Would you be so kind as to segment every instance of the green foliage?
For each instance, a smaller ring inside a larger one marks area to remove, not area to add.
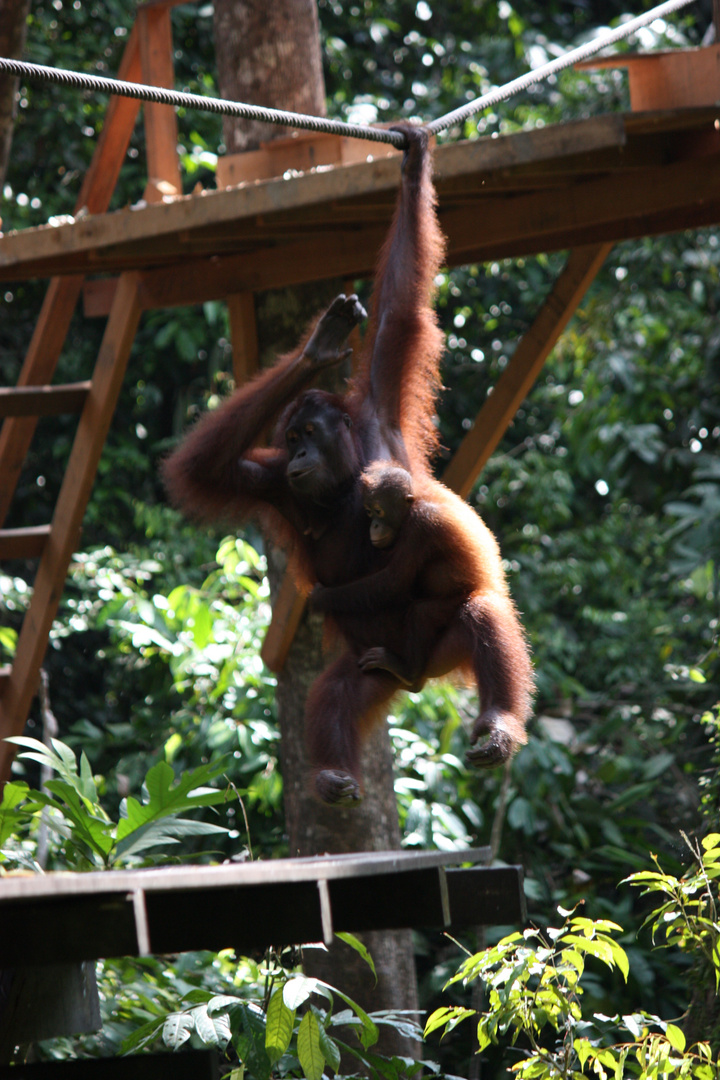
[[[497,839],[502,860],[524,864],[529,906],[539,926],[584,897],[602,917],[632,929],[645,915],[615,881],[646,866],[648,842],[678,881],[677,830],[698,828],[698,796],[718,829],[717,691],[718,515],[720,242],[716,229],[617,245],[481,477],[471,500],[500,538],[512,588],[532,642],[538,677],[538,715],[508,777],[470,773],[462,761],[478,703],[465,689],[433,686],[398,703],[391,726],[404,845],[456,849]],[[129,797],[162,762],[178,776],[221,766],[240,798],[226,803],[228,833],[182,836],[179,843],[129,854],[128,861],[206,856],[205,845],[230,856],[244,844],[273,857],[285,851],[273,679],[257,659],[269,609],[263,562],[243,541],[222,541],[184,523],[165,506],[156,466],[183,426],[233,387],[226,305],[215,303],[144,314],[100,470],[45,665],[61,738],[79,757],[68,777],[58,771],[43,805],[29,813],[41,763],[28,756],[19,761],[0,810],[0,842],[15,864],[33,866],[43,816],[66,823],[51,845],[48,866],[102,866],[109,837],[115,845]],[[628,11],[627,3],[510,2],[319,1],[329,114],[362,119],[435,116],[575,44]],[[439,424],[448,455],[455,449],[524,335],[564,261],[556,253],[455,269],[438,281],[438,309],[448,341]],[[209,1037],[215,1009],[188,994],[237,995],[245,1004],[229,1013],[250,1072],[268,1070],[258,965],[203,954],[172,961],[114,961],[99,965],[106,1017],[103,1035],[84,1037],[82,1052],[114,1053],[133,1031],[197,1008],[189,1040]],[[2,209],[4,229],[37,225],[71,212],[105,116],[106,98],[35,82],[21,86],[16,134]],[[115,0],[104,5],[40,1],[29,14],[28,60],[114,75],[135,11]],[[627,107],[627,74],[617,70],[568,72],[466,124],[462,135],[492,135]],[[682,960],[698,950],[659,950],[622,938],[631,965],[627,986],[598,964],[583,972],[584,1003],[593,1013],[633,1015],[638,999],[674,1016],[684,1000]],[[8,526],[49,521],[74,432],[75,419],[49,418],[30,451]],[[177,85],[216,95],[210,5],[173,9]],[[13,384],[34,328],[44,284],[15,283],[0,294],[0,381]],[[220,118],[179,111],[184,190],[212,182],[216,154],[223,152]],[[0,575],[0,657],[12,657],[34,567],[19,561]],[[59,381],[88,378],[103,326],[76,313],[60,363]],[[696,5],[665,23],[654,24],[628,49],[699,44],[711,15]],[[137,123],[112,206],[133,205],[147,179],[142,122]],[[445,946],[419,935],[424,1001],[434,1004],[449,973]],[[448,1070],[464,1075],[463,1025],[442,1043]],[[172,827],[171,815],[154,819],[140,841]],[[447,988],[456,1007],[469,1008],[462,980]],[[670,1036],[648,1022],[649,1037],[659,1054]],[[715,967],[708,962],[696,977],[715,987]],[[29,734],[39,735],[43,717],[34,709]],[[58,1040],[46,1054],[78,1053]],[[148,789],[136,812],[149,813]]]
[[[319,979],[310,978],[295,970],[287,970],[270,951],[264,964],[251,970],[252,980],[244,979],[243,994],[194,989],[186,993],[184,1007],[155,1017],[136,1031],[122,1046],[125,1051],[147,1047],[160,1039],[172,1051],[186,1044],[217,1047],[230,1061],[237,1060],[253,1077],[266,1078],[275,1075],[319,1080],[326,1070],[338,1071],[343,1053],[370,1076],[396,1080],[414,1073],[428,1063],[385,1058],[370,1051],[379,1038],[378,1024],[388,1024],[415,1038],[420,1037],[417,1024],[400,1013],[381,1013],[369,1015],[351,998]],[[263,1007],[248,998],[248,992],[254,987],[256,994],[261,981],[265,988]],[[367,952],[358,940],[344,933],[343,938],[363,955]],[[347,1007],[340,1012],[333,1011],[336,997]],[[343,1028],[351,1038],[342,1037]],[[374,971],[370,956],[365,957]]]
[[[611,934],[623,929],[610,920],[581,918],[560,908],[565,920],[560,927],[514,933],[483,953],[468,957],[449,983],[482,980],[488,992],[488,1008],[480,1015],[477,1030],[477,1053],[503,1041],[511,1044],[520,1058],[511,1068],[516,1076],[544,1080],[574,1080],[583,1076],[636,1076],[644,1080],[660,1076],[690,1076],[710,1080],[720,1075],[720,1062],[713,1062],[709,1042],[698,1043],[687,1051],[681,1027],[641,1010],[625,1016],[583,1015],[581,1005],[586,959],[593,957],[611,970],[616,967],[626,979],[630,965],[625,951]],[[436,1010],[425,1024],[425,1036],[439,1029],[447,1032],[477,1013],[472,1009],[454,1007]],[[630,1036],[629,1041],[609,1042],[617,1034]]]
[[[706,1038],[690,1046],[682,1027],[640,1009],[625,1015],[610,1016],[582,1011],[583,983],[588,958],[593,958],[612,971],[616,967],[627,982],[631,959],[613,935],[623,929],[609,920],[592,920],[560,908],[564,921],[560,928],[532,929],[507,936],[483,952],[468,956],[445,986],[481,980],[487,993],[487,1007],[479,1016],[477,1028],[477,1053],[500,1043],[513,1047],[519,1059],[511,1067],[518,1077],[546,1080],[572,1080],[587,1075],[650,1078],[665,1076],[685,1076],[708,1080],[720,1076],[720,1044],[706,1031]],[[716,994],[720,983],[720,927],[717,916],[720,834],[711,833],[698,846],[689,845],[694,862],[681,878],[663,872],[655,857],[656,871],[641,870],[625,880],[644,890],[643,895],[659,894],[664,898],[644,920],[666,948],[676,948],[695,957],[695,976],[703,962],[713,970]],[[466,1019],[479,1015],[475,1009],[459,1006],[446,1006],[434,1011],[426,1023],[425,1036],[440,1030],[445,1036]]]
[[[80,768],[72,750],[58,739],[53,739],[51,748],[32,738],[22,736],[7,740],[28,749],[19,757],[39,763],[58,777],[46,781],[41,791],[32,790],[23,782],[6,783],[0,808],[0,858],[12,864],[15,860],[12,846],[3,849],[2,844],[24,826],[44,824],[61,838],[63,857],[67,869],[93,869],[155,861],[159,857],[147,854],[155,848],[179,844],[185,837],[224,834],[229,830],[216,824],[184,818],[178,815],[203,807],[222,804],[235,797],[233,792],[208,788],[207,784],[224,771],[224,764],[206,765],[184,773],[176,783],[173,768],[161,760],[146,773],[142,802],[130,795],[121,803],[119,820],[113,822],[101,805],[89,762],[84,752],[80,755]]]
[[[720,929],[717,880],[720,876],[720,833],[709,833],[701,840],[701,845],[693,844],[685,838],[694,859],[693,867],[679,878],[662,871],[657,856],[652,856],[657,869],[653,871],[640,871],[627,879],[632,885],[643,887],[643,895],[659,894],[668,898],[655,907],[643,924],[651,926],[654,944],[661,937],[665,946],[677,948],[693,959],[696,976],[701,979],[707,969],[713,973],[716,995],[720,989]]]

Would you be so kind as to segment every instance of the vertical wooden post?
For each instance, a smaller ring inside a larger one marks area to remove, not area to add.
[[[164,194],[182,194],[182,185],[177,155],[177,123],[174,107],[152,103],[144,103],[144,112],[148,169],[148,184],[144,197],[147,202],[161,202]],[[147,84],[168,89],[174,89],[174,69],[171,19],[170,8],[163,7],[141,7],[137,14],[137,21],[143,81]]]
[[[233,373],[236,387],[241,386],[255,375],[258,369],[259,353],[257,330],[254,302],[254,294],[248,291],[230,295],[227,300],[232,348]]]

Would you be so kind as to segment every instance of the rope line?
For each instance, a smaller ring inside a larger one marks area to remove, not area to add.
[[[0,57],[0,71],[14,76],[107,93],[162,104],[257,120],[272,124],[323,132],[390,144],[402,149],[407,141],[401,132],[215,98],[203,96],[40,65]],[[557,72],[591,56],[652,22],[686,6],[694,0],[667,0],[659,5],[586,44],[511,81],[427,124],[426,128],[433,134],[443,131],[479,112],[504,100]]]

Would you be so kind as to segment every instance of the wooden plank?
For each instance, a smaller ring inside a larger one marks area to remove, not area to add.
[[[75,213],[85,209],[92,214],[104,212],[108,207],[130,139],[140,103],[129,99],[113,97],[110,102],[104,125],[78,197]],[[51,280],[18,381],[19,386],[47,384],[51,382],[83,282],[82,275]],[[35,431],[36,418],[7,419],[0,430],[0,527],[4,521],[14,494],[20,472]],[[124,51],[118,74],[120,79],[137,82],[140,77],[140,60],[134,27]]]
[[[208,866],[193,866],[119,870],[109,875],[105,871],[79,872],[4,878],[0,896],[0,912],[4,903],[29,900],[33,898],[50,900],[63,896],[117,895],[124,897],[141,887],[146,893],[213,888],[236,887],[266,883],[329,880],[394,873],[405,868],[412,869],[473,863],[486,863],[490,857],[489,846],[452,851],[399,849],[377,852],[358,852],[316,856],[285,858]]]
[[[7,387],[0,388],[0,417],[15,416],[39,416],[60,415],[81,412],[90,387],[90,380],[72,384]]]
[[[258,372],[259,352],[254,297],[252,292],[232,293],[227,299],[232,347],[233,371],[236,386],[240,386],[254,376]]]
[[[82,413],[53,517],[50,536],[42,557],[36,578],[31,603],[23,621],[11,674],[0,703],[0,739],[22,733],[47,645],[49,632],[58,607],[68,566],[78,541],[83,517],[128,360],[140,315],[140,307],[137,299],[138,281],[136,274],[126,274],[120,280],[93,374],[92,386]],[[0,784],[8,777],[14,750],[8,743],[0,741]]]
[[[175,107],[145,101],[143,106],[144,114],[148,171],[148,184],[144,196],[146,202],[162,202],[163,194],[181,194],[182,185],[177,154],[178,135]],[[138,31],[143,83],[174,90],[174,72],[172,32],[169,7],[165,6],[138,9],[136,24]]]
[[[35,558],[41,556],[47,543],[50,533],[50,525],[44,525],[0,530],[0,560]]]
[[[440,205],[440,220],[448,237],[447,262],[452,266],[531,254],[704,226],[720,222],[720,197],[714,177],[719,167],[714,158],[691,165],[687,163],[661,170],[648,170],[632,182],[626,177],[573,187],[568,191],[523,195],[509,201],[499,196],[486,200],[473,212]],[[379,226],[357,230],[341,230],[325,238],[319,237],[281,246],[265,246],[242,255],[217,255],[211,259],[184,259],[170,270],[163,268],[143,272],[140,293],[141,306],[147,309],[202,302],[226,296],[229,291],[258,291],[338,276],[369,277],[387,226]],[[678,194],[687,179],[691,185],[685,206]],[[692,174],[702,174],[693,192]],[[647,192],[657,190],[654,208]],[[567,204],[567,220],[563,218],[562,206]],[[94,313],[102,313],[100,303]]]
[[[564,247],[694,227],[716,221],[718,154],[622,173],[616,173],[573,182],[561,189],[514,193],[508,197],[497,189],[479,198],[475,211],[440,194],[440,222],[448,237],[448,257],[451,264],[560,249]],[[207,236],[192,230],[92,252],[92,269],[109,270],[115,265],[140,265],[148,260],[173,266],[170,277],[161,269],[148,271],[143,283],[143,306],[162,306],[197,301],[238,291],[256,291],[335,276],[362,276],[371,270],[387,226],[387,218],[370,226],[364,221],[354,227],[346,225],[331,231],[313,230],[309,235],[283,243],[283,237],[273,234],[271,243],[260,220],[248,234],[248,222],[227,223],[226,244],[241,249],[237,255],[223,255],[214,240],[210,258],[206,258]],[[90,269],[86,254],[23,264],[25,274],[73,266]],[[17,275],[18,265],[0,267],[0,279]],[[175,211],[177,204],[138,211],[142,214]],[[220,195],[232,195],[242,189],[232,189]],[[365,166],[348,166],[347,173]],[[193,263],[200,256],[207,261]]]
[[[567,264],[530,328],[518,344],[510,362],[477,416],[472,429],[468,432],[444,473],[443,482],[463,497],[467,496],[483,468],[539,374],[548,356],[613,246],[604,244],[572,250]]]
[[[186,196],[170,204],[120,212],[53,228],[48,225],[7,234],[0,239],[0,265],[4,269],[60,255],[66,260],[73,255],[116,244],[125,247],[139,241],[156,243],[162,236],[188,235],[193,230],[202,231],[213,225],[233,227],[241,220],[272,216],[283,210],[303,211],[310,206],[327,206],[335,201],[390,194],[389,206],[399,181],[400,155],[297,176],[290,181],[274,179],[220,191],[207,191],[198,196]],[[600,148],[622,145],[624,138],[623,117],[612,115],[491,139],[444,145],[436,151],[435,166],[440,183],[459,175],[469,176],[499,168],[576,154],[579,147]]]
[[[715,43],[709,46],[685,49],[663,50],[645,54],[623,54],[606,57],[599,56],[575,65],[578,68],[598,69],[623,67],[628,69],[631,107],[634,111],[643,111],[695,107],[714,104],[720,96],[720,44]]]
[[[280,671],[284,665],[292,642],[305,609],[306,599],[298,592],[291,574],[286,571],[273,606],[273,614],[271,623],[266,633],[261,650],[261,657],[266,666],[274,672]]]
[[[260,881],[218,885],[198,866],[191,889],[174,883],[169,888],[144,891],[147,908],[147,941],[138,942],[133,915],[133,898],[141,890],[119,892],[106,873],[105,892],[56,892],[41,899],[3,900],[0,904],[5,932],[0,942],[0,963],[11,967],[16,963],[83,960],[122,955],[142,955],[142,948],[162,954],[204,949],[214,951],[230,947],[244,954],[272,945],[318,941],[323,937],[322,896],[327,897],[328,921],[338,930],[349,932],[453,925],[452,906],[446,903],[445,866],[414,867],[410,863],[395,871],[325,878],[318,868],[312,878]],[[497,923],[498,891],[505,893],[506,923],[521,910],[519,867],[493,869],[480,867],[473,881],[476,896],[469,897],[461,879],[453,886],[460,925]]]
[[[241,183],[280,176],[287,170],[304,171],[326,165],[340,165],[400,154],[399,150],[390,144],[382,143],[370,143],[359,139],[340,136],[323,132],[309,132],[303,131],[263,143],[258,150],[221,156],[218,160],[216,178],[217,188],[223,188]]]

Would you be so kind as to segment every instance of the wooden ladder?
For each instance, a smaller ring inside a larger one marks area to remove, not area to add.
[[[14,751],[4,738],[21,734],[35,693],[53,619],[56,614],[72,554],[78,545],[82,522],[140,318],[139,275],[130,271],[120,276],[92,377],[88,382],[52,385],[57,364],[85,278],[77,275],[52,278],[16,387],[0,389],[0,528],[0,559],[39,558],[32,597],[23,621],[12,666],[0,669],[0,786],[8,777]],[[2,529],[39,418],[64,413],[79,413],[79,422],[51,523],[28,528]],[[138,9],[137,18],[126,44],[118,75],[123,80],[173,88],[174,80],[170,11],[180,0],[152,0]],[[112,96],[102,131],[74,211],[96,214],[107,211],[130,140],[141,102]],[[149,180],[144,196],[146,201],[160,201],[163,191],[181,191],[177,151],[177,124],[173,107],[145,103],[144,114]]]

